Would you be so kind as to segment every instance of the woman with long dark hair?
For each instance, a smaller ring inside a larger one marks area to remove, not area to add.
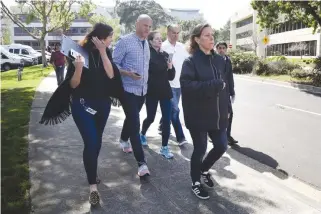
[[[142,127],[141,135],[141,139],[142,145],[147,145],[146,132],[150,126],[154,121],[157,109],[158,103],[160,103],[163,121],[162,128],[162,146],[160,152],[161,155],[168,159],[173,158],[173,155],[170,151],[168,147],[168,143],[170,132],[171,104],[171,99],[173,96],[169,81],[174,79],[175,75],[175,70],[169,54],[160,50],[162,43],[161,35],[158,31],[153,31],[148,35],[148,40],[150,47],[149,77],[148,82],[148,87],[146,99],[146,103],[147,117],[144,121]]]
[[[69,65],[67,71],[66,79],[56,91],[48,103],[42,119],[40,123],[49,124],[55,124],[64,120],[70,114],[69,105],[71,108],[71,113],[84,142],[83,159],[85,169],[90,187],[90,193],[89,200],[90,204],[95,205],[100,202],[97,186],[97,163],[102,141],[102,136],[110,112],[111,104],[111,97],[115,97],[121,99],[123,90],[119,72],[117,66],[112,62],[112,58],[108,47],[112,41],[113,29],[108,25],[99,23],[94,26],[92,31],[79,43],[89,54],[89,69],[83,67],[84,63],[84,59],[79,55],[73,62],[69,61]]]
[[[180,79],[182,92],[182,104],[184,112],[185,122],[186,126],[189,130],[193,141],[194,149],[191,159],[191,167],[192,189],[193,193],[200,199],[209,199],[208,193],[203,187],[203,185],[212,189],[215,186],[209,171],[213,165],[225,152],[227,148],[227,139],[226,130],[228,122],[228,91],[226,87],[226,79],[224,71],[224,67],[225,63],[223,58],[214,52],[214,42],[213,31],[210,25],[206,24],[200,24],[193,29],[190,39],[190,52],[191,56],[183,63],[182,71]],[[207,138],[208,134],[212,140],[214,147],[203,160],[207,147]]]

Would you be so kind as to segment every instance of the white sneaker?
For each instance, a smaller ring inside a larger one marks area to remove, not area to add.
[[[124,141],[120,139],[120,145],[122,149],[123,152],[126,153],[132,153],[132,149],[131,145],[128,141]]]
[[[142,177],[143,176],[150,175],[150,172],[146,164],[142,165],[138,168],[138,176]]]
[[[178,145],[181,146],[185,144],[188,144],[188,141],[184,139],[185,140],[183,140],[180,142],[178,142]]]

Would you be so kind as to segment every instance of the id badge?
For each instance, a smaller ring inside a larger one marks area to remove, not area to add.
[[[97,111],[89,107],[87,107],[86,110],[87,112],[93,115],[94,115],[98,112]]]

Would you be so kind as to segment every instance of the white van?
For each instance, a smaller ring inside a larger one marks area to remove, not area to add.
[[[20,65],[24,63],[24,60],[20,57],[14,54],[12,54],[7,50],[1,46],[0,45],[1,59],[1,70],[7,71],[11,69],[16,68]]]
[[[42,57],[41,53],[40,53],[36,51],[31,47],[26,45],[18,44],[10,44],[12,45],[8,45],[4,46],[9,52],[14,54],[23,55],[31,56],[32,58],[36,58],[38,59],[38,63],[42,63]]]

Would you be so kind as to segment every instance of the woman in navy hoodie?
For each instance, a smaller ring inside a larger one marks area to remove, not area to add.
[[[214,43],[213,31],[209,24],[200,24],[193,29],[190,40],[190,52],[191,56],[183,63],[182,71],[180,79],[182,94],[182,103],[186,126],[189,130],[193,141],[194,149],[191,159],[192,190],[196,196],[202,199],[209,199],[208,192],[204,189],[203,184],[210,188],[214,188],[214,183],[209,172],[209,170],[213,165],[225,152],[227,148],[227,138],[226,131],[228,120],[228,92],[226,86],[226,78],[224,75],[224,59],[213,51]],[[204,157],[207,147],[207,138],[208,134],[212,140],[214,147],[204,159]]]
[[[154,121],[157,109],[158,103],[160,103],[163,121],[162,130],[162,146],[160,151],[161,155],[168,159],[173,158],[173,155],[170,151],[168,147],[168,143],[170,132],[171,104],[171,99],[173,96],[169,81],[174,79],[175,75],[175,70],[169,57],[169,54],[160,50],[162,43],[161,35],[158,31],[153,31],[148,35],[148,40],[150,47],[149,77],[148,82],[148,88],[146,98],[146,103],[147,117],[144,121],[142,127],[141,135],[141,139],[142,145],[147,145],[146,134],[147,130]]]

